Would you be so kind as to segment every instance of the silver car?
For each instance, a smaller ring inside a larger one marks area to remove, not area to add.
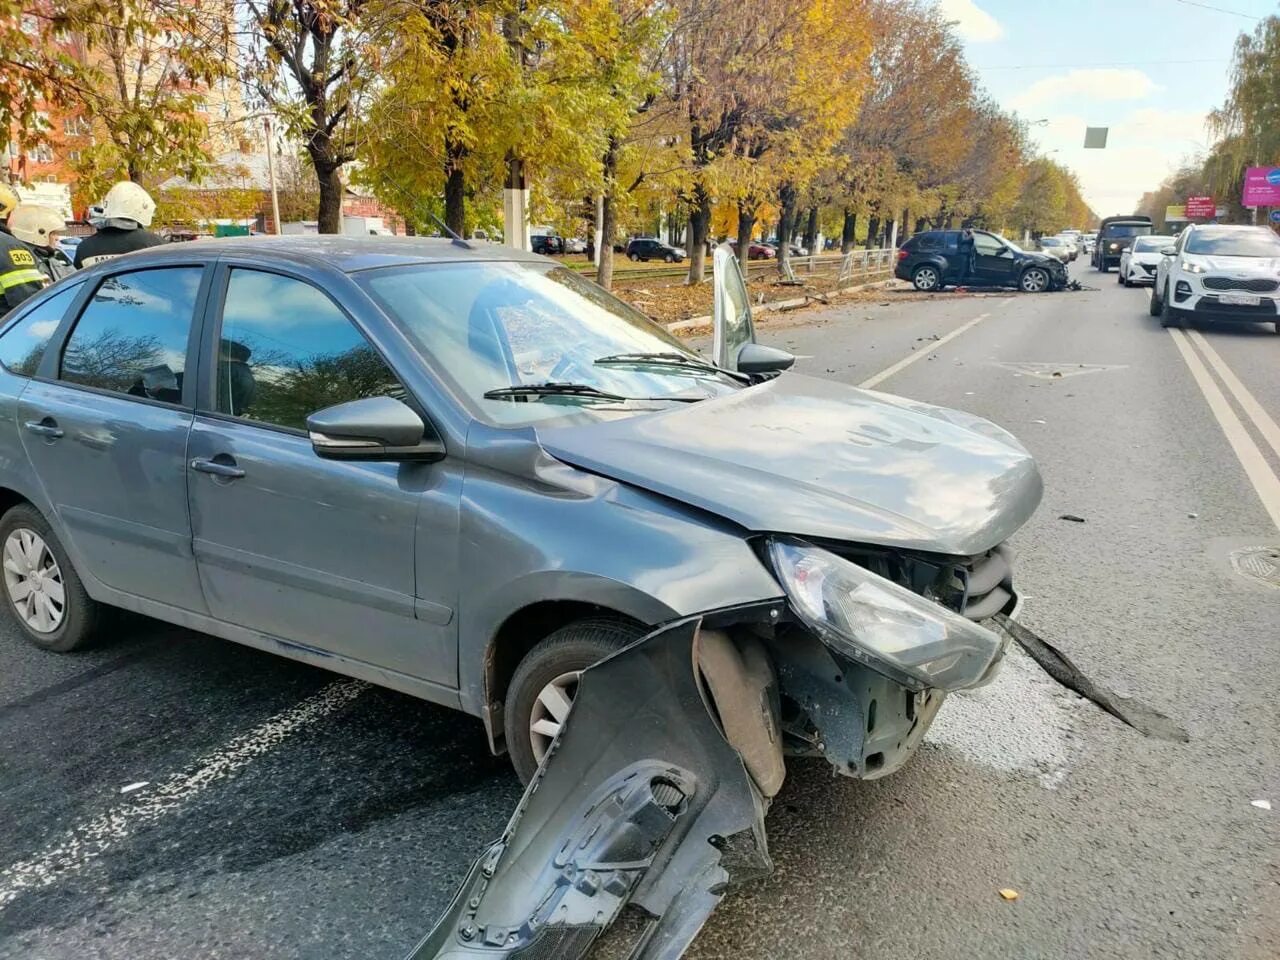
[[[718,249],[716,357],[707,360],[612,296],[547,259],[502,248],[424,239],[289,237],[164,246],[114,259],[54,285],[7,317],[0,338],[0,534],[8,615],[37,647],[69,652],[91,641],[106,607],[120,607],[374,682],[474,714],[527,782],[564,724],[582,670],[663,626],[693,618],[720,633],[771,693],[752,708],[782,753],[822,755],[843,775],[875,778],[898,768],[917,746],[948,691],[984,683],[999,665],[1005,642],[983,621],[1015,606],[1008,539],[1036,509],[1042,482],[1029,453],[1001,427],[964,413],[786,372],[791,356],[756,343],[745,289],[728,251]]]

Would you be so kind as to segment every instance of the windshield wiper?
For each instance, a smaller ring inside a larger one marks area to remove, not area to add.
[[[550,396],[565,396],[613,402],[624,402],[631,398],[617,394],[606,392],[588,384],[565,382],[544,382],[538,383],[513,385],[489,390],[483,394],[484,399],[517,400]]]
[[[593,363],[601,365],[643,365],[676,367],[710,373],[726,375],[736,380],[746,379],[741,374],[719,367],[712,362],[674,352],[642,352],[610,355],[596,359]]]

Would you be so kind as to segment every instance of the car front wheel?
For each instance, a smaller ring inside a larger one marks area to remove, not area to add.
[[[1171,306],[1167,296],[1162,299],[1161,311],[1160,315],[1162,327],[1183,327],[1183,312]]]
[[[42,515],[29,504],[13,506],[0,520],[0,550],[3,560],[3,576],[9,616],[31,643],[45,650],[65,652],[83,647],[91,641],[101,615],[101,606],[87,594],[62,545]]]
[[[1039,267],[1032,267],[1023,272],[1019,281],[1019,289],[1024,292],[1031,293],[1038,293],[1047,290],[1050,285],[1050,278],[1048,272]]]
[[[1158,282],[1153,286],[1149,306],[1149,315],[1153,317],[1161,316],[1162,301],[1158,294],[1159,289]]]
[[[506,745],[514,768],[523,784],[531,780],[565,721],[577,690],[578,680],[584,670],[640,638],[646,630],[639,625],[623,620],[591,618],[566,625],[540,641],[521,661],[508,688],[504,710]]]
[[[923,265],[916,268],[912,275],[912,281],[916,290],[924,292],[931,292],[939,289],[941,277],[937,268],[931,265]]]
[[[628,259],[634,262],[638,261],[639,259],[638,255],[634,253],[628,253],[627,255]]]

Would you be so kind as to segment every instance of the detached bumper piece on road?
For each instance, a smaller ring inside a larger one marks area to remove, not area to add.
[[[767,803],[737,752],[727,741],[711,715],[693,667],[700,620],[693,617],[651,635],[584,673],[569,721],[525,793],[504,834],[475,864],[451,908],[410,956],[410,960],[469,960],[473,959],[574,960],[583,956],[629,903],[651,918],[636,935],[629,956],[636,960],[679,958],[730,886],[771,873],[763,820]]]

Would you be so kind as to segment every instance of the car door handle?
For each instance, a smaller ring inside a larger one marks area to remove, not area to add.
[[[229,458],[225,460],[196,458],[190,461],[191,469],[218,477],[233,479],[245,477],[245,471],[237,466],[234,461]]]
[[[52,440],[64,437],[64,431],[58,426],[55,421],[47,417],[40,421],[25,421],[24,428],[29,432]]]

